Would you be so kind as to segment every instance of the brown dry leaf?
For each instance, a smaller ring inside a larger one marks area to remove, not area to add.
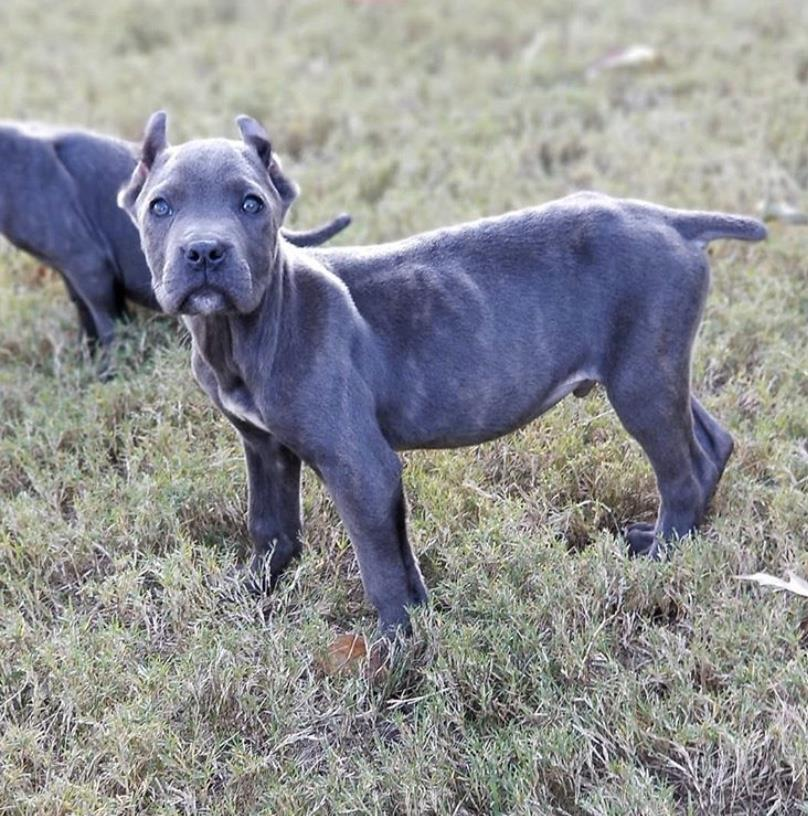
[[[369,680],[379,680],[386,676],[388,670],[387,651],[382,641],[374,643],[369,650],[364,635],[356,633],[346,633],[337,636],[316,662],[322,672],[330,676],[355,676],[361,673]]]
[[[327,674],[334,675],[345,673],[355,673],[357,663],[367,656],[367,646],[364,636],[360,634],[346,633],[336,637],[321,660],[322,668]]]

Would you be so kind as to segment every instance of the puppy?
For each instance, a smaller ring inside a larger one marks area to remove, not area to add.
[[[173,147],[167,144],[165,115],[159,112],[149,122],[139,164],[118,200],[139,228],[157,299],[165,312],[183,314],[193,339],[192,367],[199,384],[242,435],[249,482],[249,527],[255,546],[252,570],[271,584],[300,548],[300,467],[305,461],[324,479],[354,545],[364,585],[386,634],[409,626],[407,607],[424,602],[427,593],[407,535],[399,450],[479,444],[527,424],[570,393],[582,393],[601,382],[624,427],[640,442],[655,471],[661,500],[655,525],[635,524],[626,531],[631,552],[657,558],[667,542],[690,533],[699,523],[732,450],[732,438],[690,392],[690,356],[710,283],[705,245],[716,238],[762,240],[766,229],[754,219],[716,213],[682,211],[590,193],[577,194],[545,205],[421,234],[391,244],[306,251],[291,246],[280,229],[297,190],[279,166],[263,127],[247,116],[238,119],[243,141],[199,140]]]

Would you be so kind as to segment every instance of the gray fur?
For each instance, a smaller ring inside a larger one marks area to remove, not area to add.
[[[255,546],[253,569],[273,581],[300,548],[300,464],[306,462],[324,479],[354,544],[365,587],[386,633],[408,625],[407,607],[425,601],[426,592],[406,531],[399,450],[470,445],[497,438],[533,420],[571,392],[583,394],[600,382],[627,430],[641,443],[655,471],[661,498],[656,524],[631,526],[626,533],[632,552],[660,558],[667,542],[690,533],[699,524],[733,447],[731,437],[690,393],[690,357],[710,283],[704,244],[718,236],[760,241],[766,229],[756,220],[713,213],[687,212],[584,192],[545,205],[437,230],[384,245],[300,251],[278,233],[293,187],[256,141],[257,123],[250,124],[245,144],[218,139],[169,147],[161,136],[151,161],[119,198],[139,225],[157,296],[166,311],[184,313],[193,338],[192,367],[199,384],[242,434],[249,477],[249,527]],[[260,215],[245,216],[236,205],[249,191],[258,191],[267,205]],[[218,247],[212,262],[200,265],[193,246]],[[173,214],[157,218],[151,208],[157,196],[172,204]]]
[[[82,130],[8,122],[0,124],[0,233],[15,245],[59,272],[78,311],[84,333],[90,342],[108,344],[114,337],[115,321],[125,314],[127,299],[152,309],[160,309],[151,287],[151,276],[140,246],[139,236],[130,219],[114,203],[120,187],[131,178],[137,162],[139,145]],[[324,243],[351,222],[344,213],[330,223],[309,232],[286,231],[286,239],[303,246]]]

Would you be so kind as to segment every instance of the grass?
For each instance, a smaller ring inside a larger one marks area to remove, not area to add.
[[[654,517],[655,493],[651,470],[600,394],[566,402],[528,429],[481,448],[406,456],[412,532],[433,599],[415,618],[415,636],[387,674],[371,682],[361,672],[325,673],[321,657],[338,632],[374,629],[350,547],[329,500],[311,473],[305,474],[306,554],[275,595],[260,603],[238,592],[230,568],[245,553],[244,476],[238,439],[191,382],[187,339],[173,321],[141,313],[121,331],[117,380],[101,385],[77,347],[76,321],[59,281],[10,248],[0,255],[0,809],[5,814],[808,814],[808,611],[804,601],[740,584],[736,573],[808,571],[807,247],[804,229],[774,225],[766,245],[715,244],[713,290],[696,352],[695,389],[738,442],[703,531],[663,565],[628,560],[617,532],[626,521]],[[230,133],[240,111],[260,116],[303,192],[292,223],[306,225],[347,207],[356,219],[345,241],[372,241],[549,199],[584,186],[676,205],[750,212],[768,194],[808,207],[806,10],[797,3],[718,0],[669,4],[642,2],[305,2],[65,1],[47,11],[27,0],[6,0],[0,8],[0,116],[80,123],[136,138],[151,110],[166,106],[175,138]],[[665,64],[652,71],[616,72],[587,80],[585,68],[612,48],[636,42],[658,48]]]

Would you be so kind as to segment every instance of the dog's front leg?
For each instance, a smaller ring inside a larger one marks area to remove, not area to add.
[[[302,524],[300,497],[301,460],[270,434],[239,423],[244,448],[248,477],[248,527],[254,547],[251,572],[260,589],[265,591],[273,587],[281,573],[293,558],[300,553]]]
[[[409,544],[406,527],[406,506],[401,477],[401,464],[395,452],[382,442],[372,449],[365,445],[353,461],[342,460],[321,470],[323,477],[350,536],[359,565],[364,589],[379,614],[379,627],[383,635],[392,636],[398,631],[411,632],[407,607],[424,603],[427,595],[417,562]]]

